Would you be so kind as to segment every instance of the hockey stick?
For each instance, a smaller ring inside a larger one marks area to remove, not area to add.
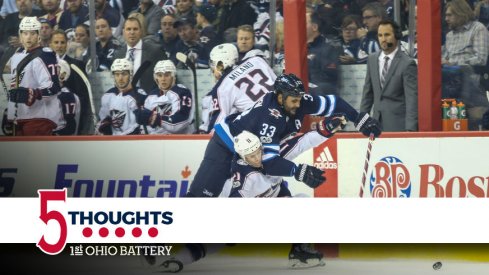
[[[374,135],[372,132],[369,137],[368,145],[365,162],[363,174],[362,179],[362,184],[361,184],[359,196],[362,198],[363,196],[366,180],[369,166],[369,162],[371,154],[373,139],[374,141]]]
[[[134,75],[131,82],[131,85],[133,89],[135,88],[137,83],[141,77],[144,72],[150,67],[151,63],[149,60],[145,60],[140,66],[137,71]],[[144,130],[145,134],[149,134],[148,130],[146,125],[142,125]],[[138,106],[138,108],[139,108],[143,106]],[[144,101],[142,104],[143,104],[144,107]]]
[[[150,67],[151,63],[149,60],[147,60],[143,62],[135,73],[132,79],[131,84],[133,88],[135,88],[137,83],[140,79],[143,73]]]
[[[95,110],[94,101],[91,85],[88,79],[80,68],[74,64],[70,64],[71,69],[77,73],[84,83],[87,89],[87,94],[88,92],[90,106],[92,113],[92,120],[95,128],[98,122],[97,115]]]
[[[193,76],[194,88],[194,92],[195,98],[194,97],[195,114],[196,128],[198,131],[200,122],[199,118],[198,107],[199,109],[198,99],[197,82],[196,67],[195,63],[186,55],[180,52],[177,52],[176,55],[177,60],[181,62],[187,66],[192,72]]]

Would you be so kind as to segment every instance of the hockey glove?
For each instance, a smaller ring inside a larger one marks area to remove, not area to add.
[[[110,116],[107,116],[106,118],[99,122],[98,133],[104,135],[112,135],[112,120]]]
[[[11,90],[10,91],[10,101],[12,102],[19,103],[23,103],[27,105],[27,106],[31,106],[37,100],[41,100],[42,98],[42,94],[40,90],[21,87],[17,88],[15,88]]]
[[[481,124],[482,122],[482,126],[485,130],[489,130],[489,110],[483,115],[482,119]]]
[[[134,113],[136,117],[136,122],[141,125],[148,125],[154,128],[160,125],[161,123],[161,119],[160,115],[155,112],[157,111],[151,111],[147,109],[143,108],[139,109],[135,109]]]
[[[299,181],[303,182],[307,185],[312,188],[315,188],[321,185],[326,179],[323,175],[323,171],[319,169],[309,165],[305,164],[299,164],[296,168],[294,175],[295,179]]]
[[[328,138],[332,136],[338,131],[342,129],[346,126],[347,122],[347,120],[344,114],[333,114],[332,116],[328,117],[326,117],[320,121],[316,123],[315,123],[310,127],[314,130],[315,130],[321,135]]]
[[[359,114],[355,123],[355,126],[358,131],[362,132],[362,134],[368,137],[372,132],[374,136],[375,137],[379,137],[382,131],[379,122],[375,119],[369,116],[369,114],[364,112],[359,113]]]

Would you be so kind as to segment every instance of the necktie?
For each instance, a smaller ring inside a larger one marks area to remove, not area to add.
[[[381,82],[381,86],[382,90],[384,88],[385,80],[388,71],[389,65],[388,63],[390,58],[387,56],[385,56],[384,59],[384,65],[382,71],[380,80]]]
[[[135,48],[130,48],[129,51],[129,58],[128,56],[129,61],[134,62],[135,58],[134,54]]]

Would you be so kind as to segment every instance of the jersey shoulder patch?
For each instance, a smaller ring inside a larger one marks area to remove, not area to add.
[[[275,117],[277,119],[281,118],[282,116],[281,112],[278,110],[274,108],[268,108],[269,111],[271,116]]]

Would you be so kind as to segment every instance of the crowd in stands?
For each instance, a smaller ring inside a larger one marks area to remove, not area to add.
[[[0,69],[5,73],[11,73],[10,59],[22,45],[19,39],[19,24],[24,17],[37,17],[41,25],[39,36],[41,46],[51,48],[59,58],[80,68],[84,74],[91,73],[92,67],[99,71],[110,71],[115,59],[125,58],[133,62],[132,73],[136,72],[143,63],[150,62],[149,68],[136,84],[147,94],[158,87],[153,69],[158,61],[170,60],[178,70],[189,68],[176,57],[179,51],[196,64],[197,68],[209,68],[209,55],[214,47],[223,43],[232,43],[238,48],[239,61],[252,52],[257,52],[265,58],[274,55],[274,63],[284,66],[283,36],[284,32],[282,1],[276,1],[276,46],[271,51],[268,47],[270,36],[269,0],[94,0],[95,16],[95,33],[90,32],[89,10],[87,0],[2,0],[0,4]],[[394,0],[307,0],[306,23],[310,92],[319,95],[338,94],[339,65],[367,64],[370,55],[377,54],[383,57],[389,53],[379,42],[379,25],[394,18]],[[484,114],[489,108],[485,92],[489,87],[480,76],[489,72],[488,60],[489,48],[489,0],[440,0],[442,8],[442,62],[444,79],[443,90],[458,91],[457,95],[444,92],[443,97],[453,97],[463,100],[467,106],[470,129],[477,130],[484,125]],[[81,112],[77,134],[91,134],[88,129],[90,108],[89,96],[78,75],[72,74],[63,84],[79,97]],[[401,17],[395,37],[396,48],[404,52],[406,60],[416,60],[416,51],[409,55],[408,46],[408,14],[409,0],[401,0]],[[417,131],[417,120],[414,125],[392,129],[385,125],[384,131]],[[90,42],[96,40],[95,67],[91,63]],[[395,94],[399,101],[407,101],[403,92]],[[417,98],[417,86],[414,91],[410,87],[410,96]],[[387,63],[386,68],[377,68],[377,74],[382,74],[382,69],[388,69]],[[409,69],[416,71],[416,65],[406,61],[413,66]],[[418,81],[416,75],[409,81]],[[400,104],[400,109],[406,108],[405,104]],[[377,119],[382,123],[382,113]],[[389,121],[393,117],[383,117]],[[449,86],[459,85],[457,89]],[[449,80],[460,79],[459,82]],[[379,64],[386,64],[379,60]]]

